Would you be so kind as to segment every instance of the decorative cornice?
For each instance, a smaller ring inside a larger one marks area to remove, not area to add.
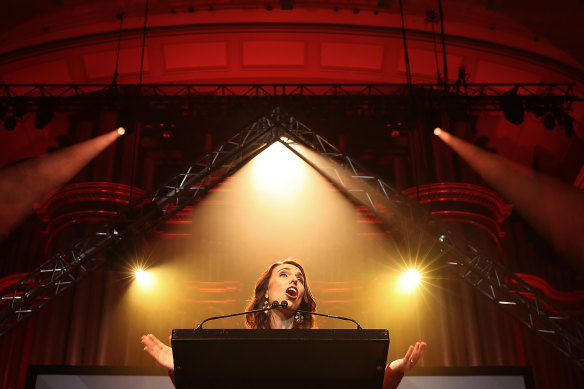
[[[112,205],[116,208],[129,204],[130,196],[137,198],[145,193],[142,189],[136,188],[132,188],[127,185],[108,182],[85,182],[81,183],[67,185],[55,191],[46,198],[37,208],[37,214],[41,220],[47,223],[56,218],[65,214],[74,213],[78,211],[87,211],[93,209],[97,211],[107,211]],[[105,208],[103,204],[110,204],[110,207]]]
[[[27,273],[14,273],[16,274],[11,274],[7,276],[0,278],[0,291],[6,290],[7,289],[21,280],[26,276],[29,274]],[[0,302],[1,304],[1,299]]]
[[[507,203],[499,194],[492,190],[481,186],[466,183],[442,182],[422,185],[404,190],[404,194],[416,200],[421,204],[428,204],[432,214],[445,221],[467,223],[477,226],[490,234],[496,240],[506,233],[500,229],[500,224],[504,222],[510,215],[513,205]]]
[[[580,317],[584,316],[584,290],[562,291],[555,289],[545,280],[533,274],[515,273],[519,278],[530,286],[537,289],[567,312],[572,315]],[[534,299],[538,296],[528,293],[520,293],[527,298]],[[548,309],[552,309],[552,307],[547,307]]]
[[[104,221],[119,214],[119,212],[126,208],[130,201],[130,197],[137,198],[144,194],[144,190],[137,188],[132,188],[128,185],[106,182],[86,182],[67,185],[53,192],[43,202],[37,206],[36,212],[43,224],[43,229],[42,233],[46,235],[46,248],[50,247],[51,242],[60,232],[73,225],[84,225]]]

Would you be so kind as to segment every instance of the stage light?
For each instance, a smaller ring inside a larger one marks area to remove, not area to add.
[[[155,282],[154,277],[152,273],[141,268],[138,268],[134,270],[134,275],[137,283],[141,288],[146,289],[151,288],[153,287]]]
[[[434,133],[436,136],[440,136],[442,131],[441,128],[437,127],[434,129]]]
[[[59,188],[69,181],[92,160],[114,142],[119,136],[115,130],[89,140],[49,153],[38,158],[31,158],[0,170],[0,203],[11,204],[10,214],[5,211],[0,219],[0,236],[6,234],[21,223],[34,209],[34,204],[39,204],[50,193]],[[13,201],[14,193],[18,193],[18,201]]]
[[[16,119],[14,115],[8,115],[4,120],[4,128],[8,131],[12,131],[15,129],[16,125]]]
[[[275,142],[255,158],[252,163],[254,174],[254,181],[258,189],[262,190],[271,195],[276,195],[280,197],[292,195],[301,189],[301,185],[305,177],[305,170],[307,167],[301,159],[279,142]]]
[[[572,137],[576,134],[575,133],[573,125],[574,119],[570,116],[566,114],[563,121],[564,130],[567,137]]]
[[[123,127],[119,127],[117,130],[118,135],[122,136],[123,135],[125,134],[125,128]]]
[[[521,97],[517,95],[518,88],[516,87],[502,94],[501,99],[501,103],[504,115],[507,120],[513,124],[519,125],[523,122],[524,118],[524,111],[522,99]]]
[[[579,223],[583,219],[574,216],[584,214],[584,204],[580,193],[571,186],[514,162],[483,150],[461,139],[447,133],[443,132],[440,138],[449,146],[474,170],[491,186],[506,199],[539,234],[549,242],[574,269],[584,273],[584,265],[582,261],[582,254],[584,250],[584,241],[581,236],[582,229]],[[532,193],[540,193],[540,196],[534,197]]]
[[[417,288],[420,283],[421,279],[421,275],[419,271],[415,269],[410,269],[403,273],[400,277],[398,283],[398,288],[400,292],[405,293],[410,293],[417,289]]]
[[[39,107],[35,115],[34,125],[36,129],[41,130],[48,125],[51,120],[52,120],[54,116],[54,112],[51,106],[44,104]]]
[[[543,120],[543,124],[545,128],[545,129],[550,131],[554,129],[556,124],[556,120],[555,116],[551,113],[548,113],[544,116]]]
[[[28,113],[28,110],[25,103],[21,101],[18,101],[13,103],[12,108],[12,112],[15,117],[22,117]]]
[[[567,137],[571,137],[575,135],[573,125],[574,119],[568,115],[566,111],[556,106],[557,107],[552,107],[551,112],[547,114],[544,118],[544,125],[546,129],[550,129],[546,124],[547,115],[551,115],[557,125],[562,126],[564,129]]]
[[[404,126],[402,121],[400,120],[389,119],[385,124],[386,128],[387,128],[393,131],[393,130],[397,130],[397,131],[401,130]]]
[[[0,120],[4,120],[2,119],[7,115],[9,111],[9,107],[8,104],[4,103],[0,104]]]

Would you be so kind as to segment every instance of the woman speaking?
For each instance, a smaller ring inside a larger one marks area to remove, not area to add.
[[[297,261],[288,259],[274,263],[265,270],[256,282],[253,296],[245,311],[257,310],[245,316],[245,323],[248,328],[255,329],[309,329],[317,327],[313,315],[305,315],[292,311],[296,310],[312,312],[316,312],[316,303],[311,292],[304,269]],[[404,357],[396,360],[386,366],[383,387],[385,389],[397,388],[404,374],[412,369],[423,354],[426,346],[425,342],[417,342],[414,346],[410,346]],[[149,354],[161,365],[167,368],[173,379],[174,363],[172,349],[150,333],[141,338],[145,351]],[[270,301],[287,301],[287,308],[280,307],[270,310]],[[266,310],[257,311],[264,307]]]

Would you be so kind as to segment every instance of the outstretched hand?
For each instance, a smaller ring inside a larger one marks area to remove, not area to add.
[[[394,371],[405,373],[411,370],[416,364],[420,358],[422,358],[426,346],[426,342],[416,342],[415,346],[410,345],[408,350],[403,358],[395,360],[388,366]]]
[[[144,346],[144,350],[154,358],[159,364],[172,371],[174,370],[174,365],[172,349],[168,346],[162,342],[152,334],[142,336],[141,341]]]

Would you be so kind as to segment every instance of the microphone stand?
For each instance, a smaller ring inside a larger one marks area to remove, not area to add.
[[[271,308],[280,307],[292,312],[305,314],[309,315],[313,315],[342,320],[353,322],[357,327],[357,329],[361,330],[363,329],[360,324],[356,321],[352,319],[345,317],[338,316],[306,311],[294,309],[288,307],[288,303],[285,299],[280,303],[276,302],[278,301],[273,302]]]
[[[261,312],[269,311],[276,308],[281,307],[289,311],[309,315],[313,315],[330,318],[342,320],[349,321],[353,323],[357,326],[357,329],[362,330],[362,326],[358,322],[353,319],[339,316],[306,311],[289,308],[286,299],[281,302],[275,301],[268,307],[266,307],[248,311],[230,314],[212,317],[210,317],[202,321],[195,329],[195,331],[203,328],[203,324],[209,321],[226,318]]]
[[[278,307],[282,305],[275,301],[268,307],[265,307],[258,309],[230,314],[212,317],[210,317],[202,321],[195,329],[195,331],[203,328],[203,324],[209,321],[226,318],[238,316],[255,313],[257,312],[268,311]]]

